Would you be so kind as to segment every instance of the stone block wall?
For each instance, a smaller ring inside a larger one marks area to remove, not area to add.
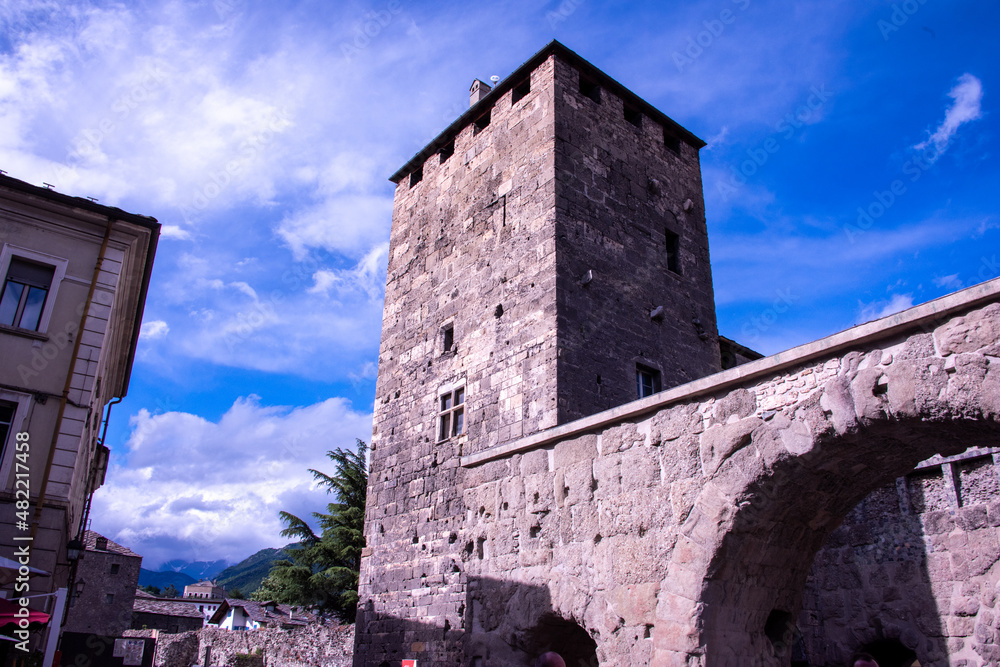
[[[894,642],[925,657],[930,663],[975,666],[1000,664],[1000,643],[997,632],[997,601],[1000,596],[1000,468],[996,463],[1000,449],[975,450],[953,461],[927,463],[913,473],[871,493],[847,517],[817,555],[806,589],[799,625],[803,638],[803,653],[815,667],[838,667],[846,662],[850,652],[880,640]]]
[[[386,609],[415,622],[406,643],[422,642],[438,660],[452,659],[456,645],[440,628],[461,632],[465,584],[455,564],[461,547],[454,539],[462,513],[458,458],[472,448],[482,449],[555,424],[555,285],[552,62],[546,62],[531,72],[531,92],[516,103],[508,93],[491,106],[489,126],[468,125],[456,135],[451,156],[433,155],[423,163],[421,181],[406,177],[397,185],[382,338],[366,524],[367,549],[363,558],[360,595],[370,606],[362,605],[360,622],[370,624],[358,647],[360,664],[367,664],[367,650],[383,651],[391,636],[401,641],[403,630],[395,620],[377,618]],[[438,438],[438,409],[441,392],[465,387],[465,432],[456,437]],[[444,328],[452,329],[452,350],[444,350]]]
[[[664,389],[721,371],[712,279],[698,151],[703,143],[680,138],[674,129],[632,107],[634,102],[601,85],[595,96],[599,102],[580,91],[580,80],[587,81],[588,74],[559,59],[555,60],[556,96],[557,250],[559,339],[559,423],[563,423],[637,399],[636,362],[660,372]],[[672,236],[676,236],[676,266],[671,261]]]
[[[311,625],[291,630],[268,628],[252,631],[229,631],[206,627],[200,631],[171,634],[149,630],[129,630],[124,635],[135,637],[155,637],[157,642],[154,667],[189,667],[193,665],[203,665],[207,649],[211,646],[211,665],[216,666],[229,665],[238,654],[254,654],[259,650],[266,667],[346,667],[351,664],[354,633],[354,626],[331,626]]]

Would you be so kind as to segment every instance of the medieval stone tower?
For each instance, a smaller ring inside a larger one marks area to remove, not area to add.
[[[476,80],[469,110],[390,178],[396,186],[375,414],[355,664],[378,665],[382,660],[419,659],[422,664],[456,664],[467,619],[467,578],[461,562],[483,547],[462,534],[464,471],[459,458],[503,446],[544,430],[721,370],[698,151],[705,143],[558,42],[552,42],[494,88]]]

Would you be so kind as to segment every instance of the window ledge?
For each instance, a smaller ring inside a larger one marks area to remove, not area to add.
[[[13,327],[8,325],[0,324],[0,333],[5,333],[19,336],[35,340],[48,341],[49,339],[48,335],[39,332],[17,327]]]

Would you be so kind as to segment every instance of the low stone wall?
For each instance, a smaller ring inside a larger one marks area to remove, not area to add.
[[[189,667],[202,664],[207,647],[211,645],[211,663],[217,666],[230,665],[238,654],[252,654],[260,649],[265,667],[349,667],[352,662],[354,635],[354,626],[328,626],[313,625],[293,630],[270,628],[252,631],[229,631],[212,628],[178,634],[158,633],[155,667]],[[126,632],[126,636],[143,637],[153,636],[153,630],[133,630]]]

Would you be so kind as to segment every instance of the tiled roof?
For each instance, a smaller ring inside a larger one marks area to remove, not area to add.
[[[166,599],[161,599],[150,596],[139,596],[138,592],[133,605],[133,611],[138,612],[170,616],[194,618],[204,619],[204,615],[194,606],[190,604]]]
[[[141,558],[140,555],[121,545],[109,539],[105,538],[107,542],[106,552],[126,556]],[[83,537],[83,541],[86,551],[102,552],[96,548],[97,539],[102,535],[90,530],[86,530]]]
[[[249,618],[263,626],[268,625],[296,626],[303,625],[318,621],[316,616],[299,608],[294,609],[288,605],[281,605],[271,602],[260,602],[248,600],[226,599],[213,616],[210,622],[219,624],[225,618],[230,608],[242,608]],[[270,605],[270,611],[265,605]]]

